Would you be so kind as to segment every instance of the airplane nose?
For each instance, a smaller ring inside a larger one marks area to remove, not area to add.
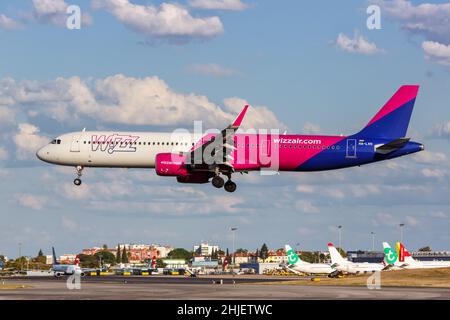
[[[42,148],[40,149],[36,152],[36,156],[39,160],[43,160],[42,157]]]
[[[48,152],[44,149],[46,149],[46,147],[42,147],[44,148],[39,149],[36,153],[37,158],[43,161],[46,161],[47,155],[48,157]]]

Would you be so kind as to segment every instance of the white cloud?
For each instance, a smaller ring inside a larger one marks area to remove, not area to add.
[[[39,128],[31,124],[27,123],[21,123],[18,127],[19,131],[13,138],[16,145],[16,155],[19,160],[29,159],[35,156],[36,151],[41,147],[48,143],[49,139],[46,137],[39,135]]]
[[[22,24],[7,16],[3,14],[0,14],[0,28],[6,29],[9,30],[13,30],[22,29],[23,27],[23,25]]]
[[[79,227],[77,223],[71,219],[65,216],[62,217],[61,225],[64,230],[72,232],[75,231],[79,230]]]
[[[442,124],[440,124],[436,125],[432,130],[432,135],[436,137],[441,138],[450,139],[450,121],[447,122]]]
[[[320,134],[321,130],[320,126],[319,125],[308,122],[304,124],[302,131],[305,134],[311,135],[315,135]]]
[[[5,148],[1,147],[0,148],[0,160],[7,160],[9,158],[9,154],[7,150]]]
[[[202,18],[198,17],[193,17],[187,9],[179,4],[171,3],[163,3],[158,7],[151,5],[140,5],[131,3],[129,0],[93,0],[92,3],[95,9],[105,10],[113,15],[126,26],[140,33],[155,37],[188,37],[211,38],[223,32],[223,25],[219,18],[215,16]]]
[[[252,105],[244,99],[233,97],[235,98],[228,98],[223,101],[225,106],[228,111],[232,112],[232,115],[230,119],[234,119],[236,116],[242,109],[246,105],[251,105],[242,124],[242,129],[278,129],[283,130],[287,128],[285,124],[278,120],[276,116],[268,107],[264,106]]]
[[[420,222],[416,217],[410,216],[406,216],[405,219],[406,225],[411,226],[416,226],[420,224]]]
[[[388,213],[379,213],[376,215],[376,219],[378,223],[388,226],[398,226],[400,222],[400,220],[399,220],[392,215]]]
[[[353,38],[350,38],[344,34],[340,33],[337,38],[336,43],[337,46],[344,51],[352,53],[357,53],[361,54],[370,55],[382,52],[384,51],[378,48],[374,42],[370,42],[362,36],[356,33]]]
[[[313,229],[309,228],[301,227],[297,229],[297,234],[303,237],[308,237],[317,233],[317,231]]]
[[[317,207],[312,204],[313,203],[307,200],[299,200],[295,202],[295,207],[299,210],[300,210],[306,213],[319,213],[320,211]]]
[[[3,124],[12,123],[15,121],[16,113],[13,109],[7,107],[1,106],[0,107],[0,123]],[[0,93],[0,98],[1,96],[1,91]]]
[[[449,217],[448,214],[445,213],[441,211],[433,211],[435,212],[431,212],[430,215],[431,217],[441,219],[447,219]]]
[[[422,43],[422,47],[425,53],[425,57],[430,60],[438,64],[448,67],[450,67],[450,45],[447,45],[436,42],[430,41],[426,41]]]
[[[195,8],[213,10],[230,10],[239,11],[244,10],[249,6],[240,0],[190,0],[189,5]]]
[[[356,184],[350,187],[353,196],[357,197],[358,198],[363,198],[372,195],[380,194],[381,192],[380,188],[376,185],[370,184],[360,184],[356,185]]]
[[[341,187],[337,187],[333,188],[330,187],[325,189],[324,192],[326,195],[335,199],[343,199],[345,198],[345,194],[341,189]]]
[[[41,210],[44,206],[48,199],[44,196],[37,196],[30,194],[16,194],[15,197],[19,204],[25,207],[31,208],[37,210]]]
[[[436,169],[427,168],[425,168],[421,170],[422,175],[429,178],[441,178],[446,175],[446,172],[443,170],[435,168]]]
[[[296,189],[298,192],[303,193],[313,193],[315,190],[316,189],[312,186],[306,185],[298,185]]]
[[[187,94],[177,92],[170,88],[167,83],[157,77],[135,78],[119,74],[95,81],[81,79],[77,77],[67,78],[59,78],[55,80],[46,82],[32,81],[25,81],[18,83],[10,79],[7,90],[0,91],[0,100],[8,100],[12,108],[37,111],[63,123],[67,122],[71,124],[82,117],[89,117],[107,123],[118,123],[130,125],[162,125],[169,126],[182,125],[190,127],[195,120],[203,120],[203,130],[213,127],[221,129],[232,121],[247,102],[238,98],[224,99],[225,108],[222,108],[208,100],[206,96],[191,93]],[[268,108],[263,106],[256,106],[249,110],[243,124],[248,127],[259,128],[278,128],[284,126]]]
[[[193,73],[207,76],[220,77],[228,77],[233,76],[239,74],[236,70],[230,69],[217,64],[212,63],[210,64],[193,64],[188,66],[187,69],[189,72]]]
[[[441,163],[447,161],[447,157],[444,153],[440,152],[433,152],[425,150],[425,151],[420,152],[415,154],[413,158],[416,162],[421,163],[428,164],[432,164]]]
[[[66,10],[69,5],[63,0],[33,0],[34,11],[33,13],[36,20],[42,23],[48,23],[60,27],[66,27],[67,16]],[[81,12],[82,26],[91,25],[92,23],[92,17],[87,13],[82,10]]]
[[[382,8],[382,11],[392,18],[402,22],[402,28],[413,34],[423,34],[427,39],[435,41],[441,41],[450,42],[450,3],[435,4],[429,3],[424,3],[414,6],[411,1],[403,0],[397,0],[389,1],[379,0],[374,2],[379,4]]]

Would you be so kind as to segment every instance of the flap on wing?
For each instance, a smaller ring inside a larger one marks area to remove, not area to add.
[[[383,154],[387,154],[397,150],[405,146],[410,140],[410,138],[402,138],[391,141],[385,144],[380,144],[375,146],[375,149],[377,153]]]

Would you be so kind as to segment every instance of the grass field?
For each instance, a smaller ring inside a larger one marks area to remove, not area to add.
[[[441,268],[437,269],[426,269],[385,271],[381,272],[381,286],[397,286],[404,287],[402,286],[419,287],[435,287],[450,288],[450,268]],[[321,278],[320,281],[308,281],[302,280],[296,281],[282,282],[285,284],[312,285],[327,286],[366,286],[368,277],[372,274],[366,274],[364,275],[349,275],[342,278]]]

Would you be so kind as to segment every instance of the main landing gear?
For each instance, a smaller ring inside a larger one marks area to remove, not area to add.
[[[224,187],[225,191],[232,193],[233,191],[234,193],[237,188],[237,184],[232,181],[231,180],[231,174],[227,174],[228,179],[226,183],[223,178],[218,175],[214,176],[211,182],[212,182],[212,185],[217,188],[221,188]]]
[[[81,166],[77,166],[76,169],[77,173],[77,177],[78,178],[74,179],[74,183],[76,186],[80,186],[82,183],[81,179],[80,179],[82,175],[82,172],[84,168]]]

